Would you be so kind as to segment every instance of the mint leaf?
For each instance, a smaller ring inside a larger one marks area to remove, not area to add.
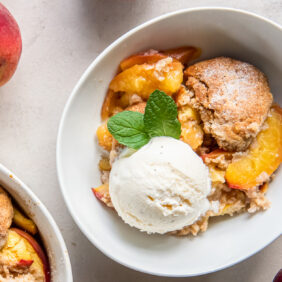
[[[126,111],[120,112],[109,119],[107,125],[109,131],[119,143],[131,148],[136,149],[140,148],[149,142],[150,138],[157,136],[169,136],[178,139],[180,138],[181,126],[177,118],[177,107],[173,99],[162,91],[156,90],[150,96],[146,106],[144,115],[138,112]]]
[[[167,95],[163,92],[156,89],[150,96],[147,102],[146,109],[145,107],[144,122],[145,130],[150,138],[158,136],[169,136],[178,139],[180,138],[181,131],[181,127],[180,123],[177,118],[177,107],[174,101],[171,97]]]
[[[148,143],[150,139],[148,135],[145,131],[143,119],[143,114],[137,112],[127,111],[123,111],[113,116],[108,120],[107,125],[109,131],[118,142],[126,146],[134,149],[138,149]]]

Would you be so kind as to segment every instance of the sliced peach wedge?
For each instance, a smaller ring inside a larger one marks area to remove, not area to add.
[[[103,197],[104,199],[105,193],[106,195],[109,191],[109,185],[107,184],[103,184],[95,188],[92,188],[92,190],[96,198],[102,201]]]
[[[38,230],[34,222],[30,219],[25,216],[20,210],[15,207],[12,208],[14,208],[14,212],[13,223],[19,227],[27,231],[33,235],[35,235],[38,231]]]
[[[278,105],[274,105],[271,109],[268,117],[265,122],[265,128],[259,134],[247,153],[247,154],[234,161],[228,166],[225,177],[229,187],[237,189],[247,189],[261,185],[263,182],[267,181],[269,177],[279,166],[282,161],[282,110]]]
[[[109,191],[109,185],[110,184],[106,183],[99,186],[100,187],[92,188],[92,191],[95,197],[99,200],[105,204],[109,207],[113,207],[110,196]]]
[[[107,121],[106,121],[100,125],[97,129],[96,133],[98,140],[99,145],[105,149],[106,151],[110,151],[112,149],[113,137],[109,131],[108,130],[107,125]]]
[[[116,98],[116,92],[115,94],[112,90],[108,90],[108,91],[105,97],[101,111],[101,116],[102,120],[105,120],[110,117],[113,112],[114,106],[115,108]]]
[[[138,64],[126,69],[114,77],[109,86],[110,90],[117,92],[133,93],[139,95],[142,99],[147,100],[152,92],[158,89],[162,91],[171,96],[173,94],[178,91],[180,87],[183,80],[183,65],[179,61],[175,61],[170,57],[168,57],[151,64],[146,63],[138,65]]]

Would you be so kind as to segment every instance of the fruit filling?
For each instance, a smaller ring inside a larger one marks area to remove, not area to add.
[[[50,269],[48,259],[43,249],[39,243],[40,239],[36,224],[24,214],[21,210],[11,199],[4,189],[0,188],[0,281],[6,282],[19,281],[50,282]]]

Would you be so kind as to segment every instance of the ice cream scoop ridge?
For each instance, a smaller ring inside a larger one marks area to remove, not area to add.
[[[122,154],[119,159],[114,162],[110,176],[109,189],[112,202],[120,217],[128,224],[141,230],[150,233],[164,233],[181,229],[185,226],[191,225],[209,210],[210,204],[207,198],[211,189],[211,184],[208,169],[204,164],[199,156],[192,150],[190,146],[183,142],[170,137],[155,137],[146,145],[131,155],[127,154]]]

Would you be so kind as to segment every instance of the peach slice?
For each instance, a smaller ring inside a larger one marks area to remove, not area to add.
[[[101,112],[101,116],[102,120],[104,120],[110,117],[114,107],[116,98],[115,100],[116,95],[113,91],[109,90],[106,95],[102,106]]]
[[[103,121],[107,119],[111,116],[123,110],[120,106],[121,106],[120,104],[118,95],[111,90],[108,90],[108,91],[104,100],[101,111],[101,117]]]
[[[27,231],[33,235],[35,235],[37,232],[38,231],[36,226],[34,222],[30,219],[26,217],[23,213],[16,208],[14,206],[14,213],[13,222],[19,227]]]
[[[93,195],[94,194],[97,199],[105,204],[109,207],[113,207],[112,204],[109,192],[109,185],[110,184],[106,183],[99,186],[100,187],[92,188]]]
[[[229,187],[237,189],[248,189],[259,185],[268,180],[269,176],[277,169],[282,161],[282,110],[277,104],[271,108],[270,113],[265,122],[265,128],[259,134],[247,153],[247,154],[234,161],[228,166],[225,177]]]
[[[109,151],[112,149],[113,137],[109,131],[108,130],[107,126],[107,122],[103,122],[98,128],[96,132],[96,133],[98,140],[99,145],[105,149],[105,150]]]
[[[29,273],[33,274],[35,276],[41,281],[50,282],[50,269],[48,260],[44,252],[40,246],[34,238],[27,233],[19,229],[15,228],[11,228],[9,231],[7,243],[3,248],[0,253],[1,258],[7,261],[8,265],[14,265],[18,268],[29,269]]]
[[[100,185],[100,186],[96,188],[92,188],[92,190],[97,199],[101,200],[105,194],[109,192],[109,185],[107,184],[104,184]]]
[[[167,95],[171,95],[178,91],[180,87],[183,80],[183,66],[180,62],[171,60],[173,58],[166,58],[152,64],[147,64],[135,65],[127,69],[115,76],[111,82],[109,87],[111,91],[118,92],[133,93],[138,95],[142,98],[146,100],[148,99],[151,93],[157,89],[164,91]]]

